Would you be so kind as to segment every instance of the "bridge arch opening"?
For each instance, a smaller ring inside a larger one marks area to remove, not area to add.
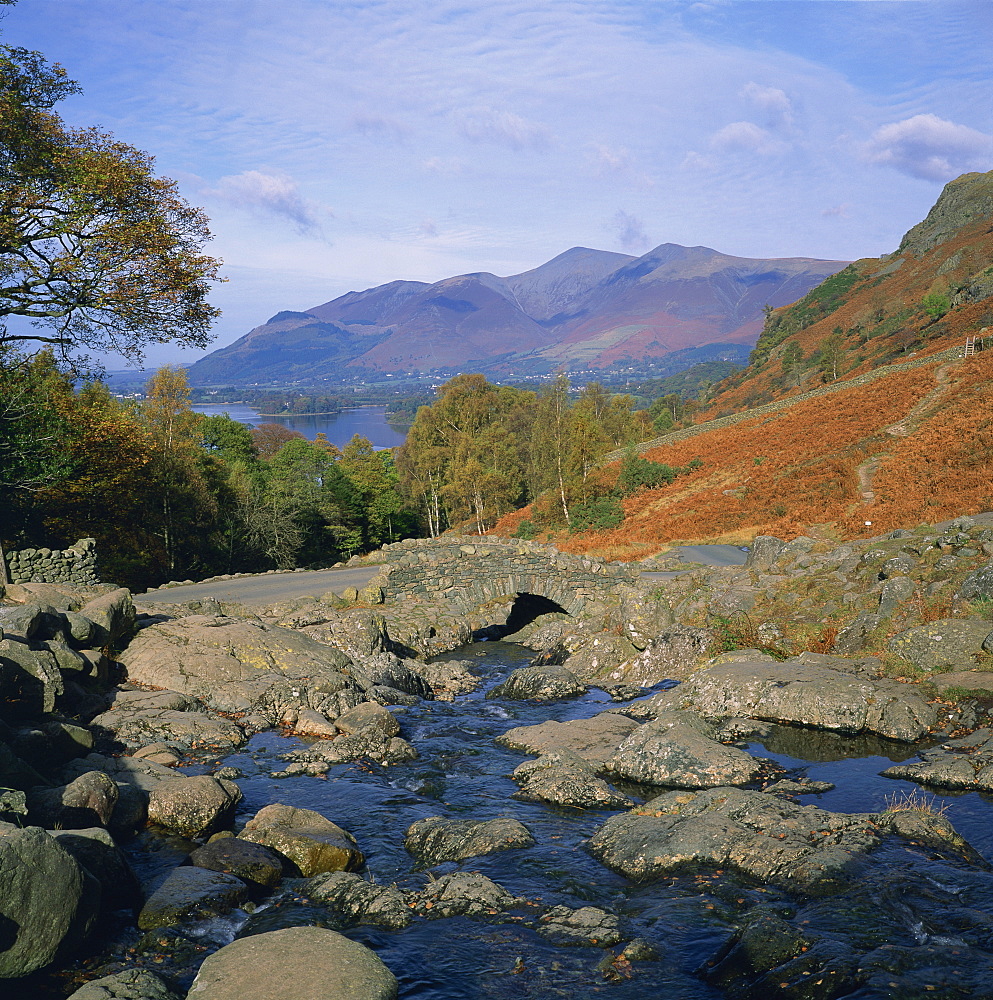
[[[487,640],[499,640],[518,631],[544,615],[555,614],[569,614],[566,610],[554,600],[540,595],[520,591],[515,597],[504,623],[495,623],[476,630],[473,634],[474,641]]]

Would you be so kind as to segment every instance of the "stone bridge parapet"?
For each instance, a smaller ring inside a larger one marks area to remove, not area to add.
[[[389,562],[380,578],[385,600],[394,601],[408,597],[425,599],[442,598],[450,602],[457,613],[467,613],[489,602],[513,597],[518,594],[532,594],[553,601],[570,614],[580,614],[616,600],[618,587],[637,584],[641,571],[619,563],[607,563],[587,557],[563,553],[553,546],[527,541],[474,536],[446,537],[435,539],[410,539],[384,546],[381,554]]]

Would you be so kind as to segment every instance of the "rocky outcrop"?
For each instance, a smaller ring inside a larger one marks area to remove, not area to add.
[[[719,664],[699,670],[676,688],[656,695],[643,704],[643,710],[656,712],[689,708],[710,720],[746,716],[771,721],[797,724],[848,733],[871,732],[894,739],[911,741],[921,738],[937,720],[934,709],[913,686],[874,677],[856,661],[848,663],[837,657],[818,658],[810,653],[794,660],[783,662],[755,659]]]
[[[653,880],[686,867],[699,864],[732,868],[751,878],[794,891],[818,893],[842,888],[853,855],[873,850],[883,839],[874,815],[833,813],[814,807],[796,805],[776,796],[740,789],[718,788],[695,792],[667,792],[633,810],[607,820],[588,843],[592,854],[609,867],[637,881]]]
[[[333,718],[363,699],[355,681],[345,672],[351,661],[344,653],[293,630],[220,616],[196,615],[152,625],[142,630],[119,658],[133,682],[188,694],[214,709],[230,712],[260,710],[283,711],[290,706],[309,706]]]
[[[931,672],[945,670],[965,670],[974,666],[977,658],[985,651],[984,643],[993,647],[993,622],[980,619],[955,618],[942,619],[912,628],[893,636],[888,643],[888,648],[923,671]]]

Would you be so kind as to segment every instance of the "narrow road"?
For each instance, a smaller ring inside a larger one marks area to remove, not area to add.
[[[176,604],[209,598],[222,602],[231,602],[246,605],[262,605],[309,596],[317,597],[330,591],[340,593],[348,587],[363,588],[381,570],[379,565],[338,569],[255,575],[220,581],[211,581],[153,591],[133,597],[136,605],[160,604]]]
[[[360,590],[379,573],[380,565],[339,569],[253,575],[227,580],[196,583],[135,595],[134,601],[137,606],[156,604],[178,604],[207,598],[250,606],[259,606],[309,596],[317,597],[330,591],[340,593],[350,586]],[[736,545],[693,545],[674,548],[684,562],[718,566],[742,565],[748,553]],[[666,573],[644,573],[647,579],[671,578],[682,571]]]

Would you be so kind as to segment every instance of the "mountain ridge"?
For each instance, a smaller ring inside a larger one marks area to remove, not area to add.
[[[640,257],[577,246],[530,270],[504,277],[487,272],[471,272],[430,283],[401,280],[346,294],[302,312],[283,310],[233,343],[196,362],[187,372],[192,385],[267,380],[333,381],[345,374],[450,371],[471,368],[497,377],[638,364],[641,359],[656,359],[707,344],[753,344],[760,330],[764,307],[784,305],[845,266],[847,262],[805,258],[739,258],[707,248],[664,243]]]

